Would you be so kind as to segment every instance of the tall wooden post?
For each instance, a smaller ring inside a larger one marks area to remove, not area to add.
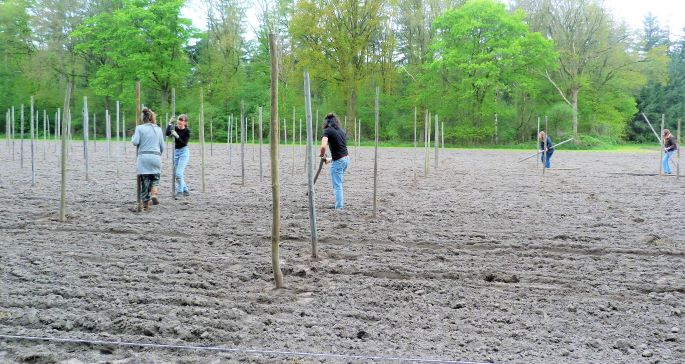
[[[665,145],[665,141],[663,137],[663,133],[665,125],[665,116],[666,115],[662,114],[661,126],[660,135],[659,133],[660,146],[661,146],[660,150],[659,171],[659,176],[663,175],[663,169],[662,162],[664,158],[665,150],[664,152]]]
[[[291,175],[293,175],[294,177],[295,171],[295,163],[296,165],[295,156],[295,143],[296,137],[295,128],[296,120],[295,107],[293,107],[293,112],[292,129],[292,139],[291,143],[292,147],[291,150],[292,168]]]
[[[120,103],[118,99],[116,102],[116,128],[115,132],[116,132],[115,154],[116,172],[118,178],[119,176],[119,166],[121,150],[120,149],[121,145],[120,144]]]
[[[414,120],[414,150],[413,163],[413,167],[414,179],[416,179],[417,175],[416,168],[417,148],[417,108],[415,105]]]
[[[280,250],[279,246],[280,240],[280,194],[279,171],[279,155],[278,106],[278,64],[276,42],[276,36],[273,34],[269,34],[269,44],[271,63],[271,110],[270,127],[271,161],[272,195],[273,202],[272,211],[272,234],[271,238],[272,246],[272,264],[276,288],[283,288],[283,275],[280,268]]]
[[[15,133],[16,129],[15,122],[15,109],[13,105],[11,108],[11,126],[10,124],[11,132],[10,130],[11,138],[11,150],[12,158],[13,162],[16,158],[15,149]]]
[[[229,115],[228,118],[228,127],[227,125],[228,131],[228,137],[227,135],[228,141],[228,149],[229,165],[233,164],[232,163],[232,150],[233,130],[233,122],[232,115]]]
[[[441,132],[440,134],[441,138],[442,150],[444,153],[445,148],[444,133],[444,122],[441,122]]]
[[[318,240],[316,214],[314,179],[314,139],[312,127],[312,118],[311,103],[310,84],[309,73],[305,70],[304,75],[305,111],[306,115],[306,134],[307,140],[306,151],[308,190],[308,198],[311,236],[312,242],[312,258],[318,258]]]
[[[171,140],[171,166],[172,164],[171,172],[171,197],[175,199],[176,193],[176,169],[175,146],[175,139],[172,135]],[[176,115],[175,92],[175,88],[172,88],[171,93],[171,130],[174,131],[177,118]]]
[[[536,143],[536,151],[539,147],[539,143],[540,125],[540,118],[538,115],[537,122],[537,132],[535,137]],[[536,157],[536,169],[538,169],[540,163],[539,158]]]
[[[499,139],[498,138],[498,115],[499,114],[495,113],[494,131],[494,140],[495,144],[498,144]]]
[[[260,183],[263,179],[263,167],[262,154],[263,134],[263,122],[262,117],[263,113],[263,109],[260,105],[259,110],[259,173]]]
[[[201,190],[204,194],[206,190],[205,179],[205,144],[204,131],[205,127],[204,122],[204,92],[202,86],[200,89],[200,104],[199,127],[200,146],[201,164]]]
[[[679,179],[680,175],[680,168],[681,160],[680,158],[682,145],[681,142],[681,119],[678,119],[677,134],[677,145],[678,147],[677,152],[677,158],[678,162],[676,166],[676,178]]]
[[[240,185],[245,186],[245,129],[246,129],[245,125],[244,108],[244,102],[241,100],[240,131],[241,155],[241,177],[242,181]]]
[[[256,148],[255,143],[255,121],[254,114],[252,114],[251,119],[252,143],[251,141],[252,147],[252,161],[255,161]]]
[[[66,216],[66,189],[67,167],[67,132],[66,130],[67,126],[65,121],[61,126],[62,127],[61,136],[62,136],[61,143],[61,173],[60,196],[60,202],[59,221],[64,223]],[[63,114],[64,112],[63,119],[67,120],[72,87],[71,81],[67,85],[64,103]]]
[[[43,148],[43,160],[46,160],[46,155],[47,143],[49,131],[49,121],[47,117],[47,110],[44,109],[43,116]]]
[[[88,105],[88,101],[87,96],[83,96],[83,107],[82,111],[83,121],[83,148],[84,158],[85,176],[85,180],[89,182],[89,169],[88,146],[88,118],[89,114]]]
[[[542,151],[543,149],[542,161],[543,159],[542,172],[542,173],[544,177],[545,173],[547,162],[547,150],[546,152],[547,145],[546,141],[548,136],[548,118],[549,117],[545,116],[545,137],[542,142],[543,142],[543,146]]]
[[[374,157],[374,173],[373,196],[373,218],[375,219],[377,215],[377,186],[378,164],[378,152],[379,130],[379,98],[380,88],[376,86],[375,111],[375,118]]]
[[[136,128],[141,122],[140,118],[141,114],[140,91],[140,82],[138,79],[136,82],[136,115],[135,120]],[[141,190],[142,186],[141,185],[142,181],[140,176],[137,172],[137,168],[136,167],[137,183],[137,192],[136,190],[137,198],[137,211],[140,212],[142,211],[141,198]],[[139,147],[138,145],[136,148],[136,162],[137,162]]]
[[[21,137],[20,144],[20,168],[24,169],[23,168],[24,154],[24,106],[25,105],[21,104],[20,113],[20,139]]]
[[[430,118],[428,110],[427,109],[425,113],[424,130],[424,177],[428,177],[429,165],[429,160],[428,147],[429,149],[428,143],[430,132],[429,126],[429,122]]]
[[[31,96],[30,100],[31,102],[30,110],[31,114],[30,121],[30,128],[31,140],[30,144],[31,152],[31,176],[32,186],[36,185],[35,184],[35,152],[34,154],[35,146],[35,132],[34,123],[36,120],[34,117],[34,96]]]

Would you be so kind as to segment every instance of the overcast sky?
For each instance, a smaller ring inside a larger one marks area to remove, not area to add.
[[[683,27],[685,26],[685,0],[604,0],[607,8],[615,17],[618,21],[624,20],[633,30],[641,30],[644,16],[650,12],[656,17],[662,27],[666,27],[670,28],[671,34],[671,39],[674,39],[682,34]],[[183,10],[184,16],[191,19],[196,27],[200,29],[206,29],[206,13],[200,0],[188,0]],[[256,23],[255,13],[256,7],[254,5],[248,15],[252,22]]]

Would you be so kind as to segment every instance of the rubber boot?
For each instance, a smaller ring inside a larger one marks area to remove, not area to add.
[[[158,191],[158,187],[154,186],[156,187],[152,187],[150,191],[151,199],[153,205],[157,205],[159,204]]]

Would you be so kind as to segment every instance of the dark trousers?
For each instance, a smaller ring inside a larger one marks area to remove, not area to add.
[[[142,201],[145,202],[149,201],[151,199],[150,192],[152,187],[159,186],[160,174],[144,174],[139,176],[141,185],[140,196]]]

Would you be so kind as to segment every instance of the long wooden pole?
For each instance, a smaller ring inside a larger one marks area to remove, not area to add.
[[[94,111],[93,116],[93,136],[94,148],[94,152],[97,153],[97,137],[96,118],[96,114]]]
[[[548,118],[549,117],[545,116],[545,138],[543,141],[543,158],[542,173],[544,177],[547,163],[547,157],[546,144],[546,140],[548,137]]]
[[[373,194],[373,218],[375,219],[377,215],[377,196],[378,156],[379,127],[379,98],[380,88],[376,86],[375,111],[375,120],[374,143],[374,171]]]
[[[84,158],[85,176],[85,180],[89,182],[89,167],[88,144],[88,119],[89,113],[87,96],[83,96],[83,107],[82,111],[83,119],[83,148]]]
[[[254,163],[255,159],[256,150],[255,141],[255,121],[254,114],[252,114],[251,119],[252,143],[251,141],[252,147],[252,160]]]
[[[306,134],[307,140],[306,151],[308,190],[308,197],[310,225],[312,244],[312,258],[318,258],[318,240],[316,214],[314,179],[314,147],[313,143],[314,139],[312,127],[312,118],[311,103],[310,84],[309,73],[305,70],[304,75],[305,111],[306,115]]]
[[[66,189],[67,183],[66,184],[67,173],[67,142],[66,121],[60,126],[62,127],[61,136],[61,173],[60,196],[60,202],[59,221],[64,223],[66,216]],[[63,119],[67,118],[72,88],[71,81],[67,85],[64,103],[63,114],[64,112]]]
[[[663,132],[665,124],[665,116],[666,115],[662,114],[661,127],[660,133],[659,135],[661,136],[660,140],[660,144],[661,148],[660,149],[659,170],[659,176],[663,175],[663,168],[662,163],[664,156],[665,151],[664,150],[665,146],[665,142],[663,136]]]
[[[20,139],[21,137],[20,144],[20,168],[24,169],[23,168],[24,154],[24,106],[25,105],[21,104],[20,113]]]
[[[445,149],[444,132],[444,122],[445,121],[441,122],[441,133],[440,133],[442,145],[442,149],[443,153]]]
[[[415,105],[414,120],[414,146],[413,165],[413,169],[414,179],[416,179],[417,175],[416,167],[417,149],[417,108]]]
[[[263,109],[260,105],[259,110],[259,173],[260,183],[263,179],[263,164],[262,155],[263,135],[263,122],[262,118],[263,113]]]
[[[199,127],[200,146],[201,164],[201,187],[202,193],[206,193],[205,166],[205,152],[204,123],[204,92],[202,86],[200,89],[200,104]]]
[[[232,142],[233,122],[232,115],[229,115],[228,118],[228,127],[227,125],[228,131],[228,137],[227,135],[228,141],[228,149],[229,165],[233,164],[232,163]]]
[[[175,152],[176,154],[175,145],[175,139],[172,135],[171,146],[172,173],[171,176],[171,197],[175,199],[176,193],[176,163]],[[174,132],[177,118],[176,115],[176,101],[175,88],[172,88],[171,93],[171,123],[172,125],[171,130]]]
[[[278,65],[276,39],[276,35],[269,33],[269,44],[271,64],[271,107],[270,130],[272,193],[273,204],[272,209],[272,232],[271,236],[272,248],[272,264],[274,277],[276,288],[283,288],[283,275],[280,268],[280,193],[279,170],[279,156],[278,105],[278,76],[279,72]]]
[[[36,185],[35,184],[35,152],[34,154],[35,148],[35,128],[33,123],[37,121],[34,115],[34,96],[31,96],[30,100],[31,102],[30,110],[31,114],[30,123],[30,128],[31,140],[30,144],[31,152],[31,176],[32,186]]]
[[[140,98],[141,94],[140,89],[140,82],[138,79],[136,82],[136,115],[135,120],[136,128],[140,123],[141,107]],[[137,180],[136,196],[137,200],[137,211],[140,212],[142,211],[141,198],[141,190],[142,186],[141,185],[142,181],[140,175],[139,176],[136,170]],[[138,157],[139,146],[136,146],[136,161]]]
[[[429,163],[428,146],[429,133],[429,128],[428,124],[430,117],[427,109],[425,112],[424,129],[424,133],[423,137],[424,141],[424,177],[428,176]]]
[[[210,117],[210,156],[213,156],[213,117]]]
[[[539,143],[540,125],[540,118],[538,115],[537,122],[537,132],[535,137],[536,143],[536,150],[539,149]],[[536,158],[536,171],[538,168],[540,163],[538,158]]]
[[[244,103],[245,102],[241,101],[241,110],[240,121],[241,119],[240,126],[240,132],[241,154],[241,177],[242,181],[240,185],[245,186],[245,131],[246,127],[245,126],[244,107]]]
[[[291,143],[292,147],[291,150],[292,168],[291,175],[293,175],[294,177],[295,171],[295,166],[296,162],[295,157],[295,151],[296,131],[295,133],[296,120],[295,107],[293,107],[292,131],[292,139]]]
[[[118,178],[120,173],[119,170],[120,156],[121,152],[120,147],[121,149],[120,138],[120,103],[118,99],[116,102],[116,131],[115,129],[116,135],[115,152],[115,156],[116,172]]]
[[[677,146],[678,144],[677,156],[678,162],[676,166],[676,178],[679,179],[680,175],[680,165],[681,160],[680,158],[682,145],[681,142],[681,119],[678,119],[677,134]]]
[[[47,110],[44,109],[43,116],[43,158],[44,162],[46,160],[46,156],[47,142],[49,131],[48,123],[49,123],[47,116]]]

